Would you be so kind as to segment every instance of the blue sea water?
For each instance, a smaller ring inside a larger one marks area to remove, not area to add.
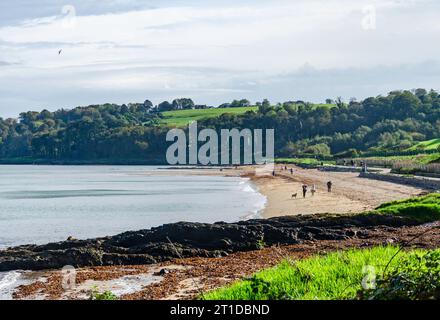
[[[64,240],[70,236],[81,239],[111,235],[131,230],[138,230],[180,221],[203,222],[211,222],[221,221],[232,222],[254,216],[264,207],[265,197],[258,193],[248,180],[238,177],[190,175],[154,167],[144,166],[0,166],[0,248],[31,243],[39,244]]]

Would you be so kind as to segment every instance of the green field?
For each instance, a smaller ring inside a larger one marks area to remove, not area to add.
[[[197,121],[203,119],[214,117],[218,117],[226,113],[235,115],[239,114],[243,114],[248,111],[256,111],[259,109],[256,107],[240,107],[236,108],[222,108],[182,110],[162,112],[163,118],[159,123],[164,125],[180,127],[188,125],[192,121]]]
[[[286,260],[274,268],[263,270],[247,280],[237,282],[228,287],[217,290],[207,294],[203,298],[209,300],[322,300],[345,299],[354,299],[361,288],[362,281],[365,276],[365,265],[380,273],[398,250],[397,247],[388,246],[362,250],[358,249],[332,253],[322,256],[316,256],[306,259],[296,261]],[[399,259],[394,259],[391,264],[391,268],[398,265]],[[400,258],[409,254],[402,252]]]
[[[225,108],[198,109],[182,110],[170,111],[162,112],[163,118],[159,123],[160,124],[171,126],[182,127],[188,125],[192,121],[196,121],[208,118],[217,117],[225,113],[237,115],[238,114],[243,114],[248,111],[252,111],[257,112],[259,107],[253,106],[249,107]],[[313,104],[312,106],[315,108],[321,107],[330,108],[337,107],[333,104]]]
[[[410,151],[425,150],[427,151],[432,150],[438,150],[440,146],[440,139],[431,139],[433,140],[429,140],[420,142],[408,149],[406,150]]]
[[[313,107],[318,108],[320,107],[333,108],[338,106],[335,104],[313,104]]]
[[[324,160],[322,161],[315,158],[276,158],[274,163],[281,164],[289,164],[308,165],[321,165],[321,163],[332,165],[336,164],[336,162],[334,161]]]

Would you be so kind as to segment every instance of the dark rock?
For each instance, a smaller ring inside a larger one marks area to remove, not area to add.
[[[164,276],[169,273],[171,272],[167,269],[162,269],[158,272],[154,273],[155,276]]]
[[[225,256],[234,252],[260,249],[263,242],[265,246],[297,244],[306,241],[333,240],[344,240],[352,237],[367,238],[371,230],[386,227],[393,228],[405,225],[414,225],[418,223],[406,219],[383,215],[361,215],[353,216],[319,215],[311,215],[282,217],[265,220],[260,219],[231,223],[219,222],[214,224],[192,223],[183,222],[165,225],[147,230],[127,232],[115,236],[84,240],[76,240],[72,238],[67,241],[42,245],[25,245],[0,251],[0,271],[20,270],[37,270],[61,268],[68,264],[75,267],[94,266],[129,265],[151,264],[166,261],[177,258],[194,257],[216,257]]]

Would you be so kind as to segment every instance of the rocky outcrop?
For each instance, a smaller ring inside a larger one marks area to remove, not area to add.
[[[43,245],[26,245],[7,249],[0,252],[0,271],[19,270],[39,270],[61,268],[67,265],[71,265],[75,267],[94,266],[129,265],[150,264],[182,257],[212,257],[223,256],[233,252],[259,249],[263,246],[294,244],[306,241],[329,240],[342,240],[354,237],[368,237],[369,231],[379,228],[396,228],[406,225],[414,225],[418,223],[406,219],[374,214],[370,215],[344,216],[299,216],[276,218],[265,220],[252,220],[235,223],[227,223],[221,222],[213,224],[191,223],[184,222],[164,225],[159,227],[146,230],[127,232],[115,236],[85,240],[71,240]]]

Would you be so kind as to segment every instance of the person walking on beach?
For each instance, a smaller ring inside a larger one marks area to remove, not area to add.
[[[362,168],[362,172],[365,173],[369,172],[368,171],[367,167],[367,163],[365,161]]]
[[[313,184],[311,189],[311,193],[313,197],[314,196],[317,190],[316,186],[317,185]]]
[[[308,190],[308,186],[307,185],[303,185],[302,188],[303,194],[303,198],[306,198],[306,195]]]
[[[291,175],[293,175],[293,168],[291,168],[290,171]]]
[[[332,181],[328,181],[327,184],[328,191],[329,193],[332,192],[332,185],[333,185]]]

